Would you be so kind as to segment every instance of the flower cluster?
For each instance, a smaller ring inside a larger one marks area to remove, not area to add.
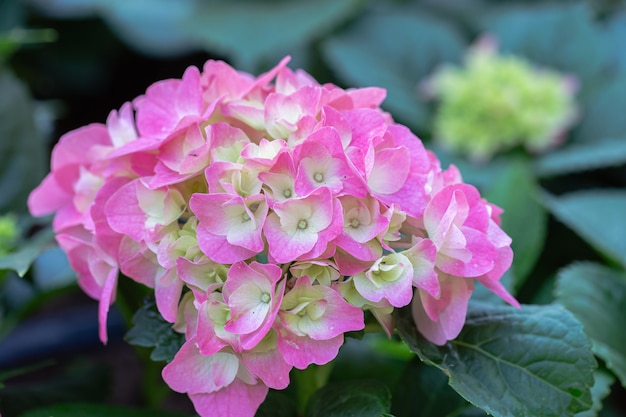
[[[467,155],[476,160],[487,160],[497,152],[521,145],[532,152],[542,151],[560,142],[566,132],[576,120],[577,114],[574,97],[577,88],[574,79],[546,69],[537,69],[521,57],[497,55],[495,40],[489,37],[483,37],[468,51],[465,68],[446,66],[437,71],[424,85],[425,92],[439,100],[439,106],[434,121],[434,136],[447,148]]]
[[[393,331],[392,310],[410,304],[419,330],[431,341],[440,345],[457,336],[464,323],[467,304],[476,280],[513,305],[519,306],[498,281],[513,260],[509,237],[498,226],[501,210],[483,200],[473,186],[463,183],[457,168],[442,170],[438,161],[406,127],[397,124],[379,107],[386,93],[379,88],[342,89],[332,85],[321,85],[304,72],[289,70],[286,58],[270,71],[257,77],[237,71],[221,61],[207,61],[202,72],[190,66],[181,78],[156,82],[141,96],[111,113],[105,124],[91,124],[64,135],[52,153],[51,172],[31,195],[28,204],[33,215],[56,213],[53,224],[58,240],[76,271],[82,288],[100,302],[100,337],[106,342],[106,314],[115,297],[119,272],[154,289],[158,310],[187,341],[163,371],[163,378],[173,390],[188,394],[201,416],[252,416],[270,389],[283,389],[288,385],[290,369],[330,362],[337,354],[346,332],[364,329],[364,311],[370,311],[389,334]]]

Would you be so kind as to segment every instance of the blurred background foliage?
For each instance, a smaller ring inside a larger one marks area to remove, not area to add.
[[[594,388],[594,407],[577,417],[626,415],[626,337],[623,329],[626,313],[626,0],[557,1],[531,0],[235,0],[0,0],[0,313],[0,411],[4,417],[49,415],[46,410],[22,414],[31,409],[66,402],[111,402],[105,369],[56,367],[41,361],[62,351],[78,353],[96,344],[94,305],[81,298],[64,255],[54,245],[48,219],[31,219],[26,210],[27,195],[49,170],[50,149],[63,133],[92,122],[104,122],[109,112],[142,93],[153,81],[180,77],[188,64],[201,67],[208,58],[225,60],[238,69],[257,74],[270,68],[284,55],[292,55],[291,68],[303,68],[321,82],[331,82],[344,87],[380,86],[388,90],[383,107],[399,122],[408,125],[440,158],[443,164],[456,163],[467,182],[477,185],[486,198],[504,208],[503,227],[512,237],[516,258],[504,281],[522,302],[532,304],[561,303],[582,322],[601,365]],[[444,65],[461,65],[469,47],[486,33],[497,40],[499,53],[519,56],[537,67],[557,71],[576,80],[578,116],[573,128],[563,134],[560,146],[538,155],[515,147],[479,163],[443,147],[432,132],[439,103],[423,95],[420,86]],[[412,360],[399,346],[375,340],[345,346],[330,379],[375,378],[393,393],[391,404],[374,402],[398,416],[485,416],[483,411],[471,408],[446,385],[446,377]],[[32,363],[51,381],[65,381],[65,393],[48,389],[53,383],[41,384]],[[144,415],[137,411],[115,408],[108,415]],[[82,389],[71,389],[86,371],[91,376]],[[64,325],[37,327],[43,319],[56,318]],[[371,371],[354,364],[355,358],[371,361]],[[364,390],[376,398],[379,387],[356,387],[352,391]],[[79,410],[65,407],[58,415],[82,415]],[[271,395],[268,404],[285,404],[283,397]],[[412,405],[417,395],[426,406],[418,411]],[[86,319],[68,323],[67,315]],[[118,405],[146,405],[142,400]],[[291,405],[283,415],[294,416]],[[477,292],[478,300],[490,296]]]

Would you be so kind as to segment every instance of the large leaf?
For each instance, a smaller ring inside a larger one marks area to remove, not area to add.
[[[178,0],[174,2],[167,0],[135,0],[131,1],[115,0],[34,0],[29,3],[36,5],[40,11],[55,18],[82,18],[98,15],[105,20],[126,43],[144,53],[162,57],[187,53],[198,48],[184,30],[184,20],[193,15],[197,7],[199,0]]]
[[[561,175],[578,172],[622,165],[626,163],[626,135],[622,138],[618,139],[608,139],[600,141],[594,141],[587,143],[577,143],[549,153],[537,158],[535,164],[535,170],[538,175],[547,177],[550,176]]]
[[[575,417],[596,417],[603,407],[602,401],[608,396],[611,390],[611,386],[615,379],[611,374],[603,370],[597,369],[594,373],[594,385],[591,390],[593,402],[592,409],[576,414]]]
[[[546,66],[575,75],[584,87],[600,75],[608,63],[607,45],[588,5],[582,2],[572,2],[568,4],[558,4],[518,5],[496,9],[491,12],[480,15],[480,30],[494,35],[498,40],[503,52],[521,55],[541,65]]]
[[[307,408],[306,417],[348,417],[352,416],[367,417],[379,417],[384,414],[389,413],[391,405],[391,396],[389,391],[385,385],[374,380],[362,380],[358,381],[344,381],[329,383],[317,391],[310,399]]]
[[[619,76],[614,77],[592,92],[586,99],[580,124],[576,131],[576,139],[581,142],[594,142],[614,138],[621,138],[626,137],[626,119],[622,110],[626,107],[626,72],[622,72]]]
[[[190,417],[192,415],[165,411],[147,410],[138,409],[127,407],[115,406],[100,404],[60,404],[31,411],[24,414],[20,417],[109,417],[113,416],[118,417]]]
[[[624,45],[626,42],[626,11],[622,10],[621,12],[613,15],[607,23],[605,34],[607,42],[609,46],[609,53],[613,70],[626,72],[626,54],[624,54]]]
[[[504,209],[502,216],[502,229],[511,236],[512,240],[511,246],[515,255],[512,268],[515,289],[519,289],[532,270],[542,251],[546,234],[547,214],[544,208],[539,204],[537,196],[538,186],[527,161],[521,160],[514,160],[509,163],[507,167],[501,174],[493,185],[485,192],[485,196],[488,200]]]
[[[583,323],[585,331],[591,340],[594,353],[605,361],[607,367],[617,375],[624,387],[626,387],[626,333],[623,326],[626,321],[626,274],[618,272],[601,265],[592,263],[578,263],[565,268],[559,272],[556,290],[557,301],[561,303],[568,309]]]
[[[35,187],[42,178],[47,169],[47,164],[44,158],[44,145],[35,126],[34,115],[34,109],[27,91],[23,84],[0,63],[0,127],[0,191],[0,213],[4,213],[9,211],[22,212],[26,211],[26,200],[31,189]]]
[[[135,314],[132,319],[133,327],[129,330],[125,336],[125,340],[132,345],[153,348],[150,358],[154,361],[171,361],[184,342],[184,335],[174,331],[172,327],[172,323],[167,322],[160,314],[157,310],[155,301],[148,299],[145,303]]]
[[[257,2],[249,1],[238,1],[208,2],[197,10],[185,23],[185,30],[201,44],[209,50],[229,56],[240,69],[252,71],[264,59],[274,59],[279,55],[286,55],[306,46],[312,41],[320,38],[337,25],[347,19],[359,8],[361,0],[349,0],[285,1]]]
[[[423,360],[441,369],[449,378],[449,384],[466,400],[490,414],[499,417],[565,417],[589,409],[592,404],[590,388],[593,384],[593,373],[596,363],[581,325],[572,314],[560,306],[536,306],[524,305],[521,310],[484,303],[474,303],[468,314],[464,328],[458,337],[443,346],[437,346],[427,341],[417,330],[408,308],[401,309],[397,316],[397,326],[402,337]]]
[[[581,191],[567,194],[563,196],[556,197],[545,194],[543,200],[548,209],[562,222],[602,253],[626,266],[626,239],[624,239],[624,230],[626,230],[626,191],[620,190],[592,190],[590,191]]]
[[[324,55],[330,67],[347,83],[354,87],[378,86],[387,89],[387,99],[382,105],[396,117],[412,127],[425,128],[428,122],[427,108],[419,97],[418,86],[438,65],[447,62],[459,62],[464,46],[463,40],[453,27],[431,16],[413,11],[395,11],[397,12],[372,14],[360,20],[352,27],[343,33],[330,39],[323,44]]]

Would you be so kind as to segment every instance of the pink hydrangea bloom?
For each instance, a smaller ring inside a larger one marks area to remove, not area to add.
[[[347,332],[364,329],[364,310],[370,311],[389,336],[393,333],[393,309],[410,305],[417,328],[428,340],[440,345],[457,336],[464,324],[469,299],[477,281],[514,306],[520,306],[499,281],[512,262],[511,239],[498,227],[501,210],[483,200],[475,188],[463,182],[457,168],[442,170],[437,159],[408,128],[395,123],[380,107],[386,93],[380,88],[347,89],[319,83],[302,70],[290,71],[287,57],[274,68],[258,77],[237,71],[222,61],[208,61],[201,70],[191,66],[181,78],[155,82],[143,95],[110,114],[105,124],[92,124],[64,135],[53,151],[51,172],[30,195],[29,206],[33,215],[55,214],[53,226],[85,292],[99,301],[100,337],[106,342],[106,315],[116,295],[118,272],[154,290],[158,311],[187,340],[162,374],[172,390],[188,394],[200,416],[253,416],[269,390],[288,387],[290,370],[334,360]]]

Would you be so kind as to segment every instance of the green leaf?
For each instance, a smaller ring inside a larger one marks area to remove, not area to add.
[[[51,377],[32,378],[24,382],[14,382],[10,380],[6,381],[5,387],[0,392],[0,410],[4,416],[20,416],[27,411],[62,403],[93,402],[104,402],[110,393],[111,375],[108,367],[101,364],[96,365],[82,361],[76,361],[61,372],[57,372]],[[47,413],[46,417],[52,415]]]
[[[27,365],[17,368],[5,370],[0,371],[0,389],[4,387],[4,381],[19,376],[50,366],[55,363],[51,360],[47,360],[45,361]]]
[[[502,221],[502,229],[511,236],[512,240],[511,246],[514,253],[512,268],[514,289],[519,289],[532,270],[542,251],[546,235],[547,221],[547,213],[538,200],[538,185],[527,161],[523,160],[512,160],[491,187],[484,192],[487,200],[503,208],[504,212],[501,217]]]
[[[391,405],[391,396],[386,386],[379,382],[371,380],[360,380],[358,381],[343,381],[330,383],[318,390],[311,398],[308,404],[306,412],[306,417],[348,417],[352,416],[367,417],[380,417],[386,413],[389,413]]]
[[[441,347],[428,342],[417,330],[408,308],[400,309],[396,317],[396,323],[401,336],[424,361],[437,367],[448,376],[450,386],[472,404],[497,417],[565,417],[589,409],[592,404],[590,388],[593,384],[593,373],[596,363],[581,325],[572,314],[559,305],[537,306],[524,305],[521,310],[482,303],[472,303],[463,329],[458,337]]]
[[[125,334],[125,340],[130,344],[143,347],[154,348],[150,356],[153,361],[171,361],[184,342],[184,335],[174,331],[172,327],[172,323],[167,322],[160,314],[157,310],[155,301],[152,299],[147,299],[144,304],[135,314],[132,319],[133,327]]]
[[[254,417],[298,417],[295,404],[291,397],[281,392],[270,390],[266,398],[257,411]]]
[[[608,268],[599,264],[589,263],[576,263],[561,270],[558,275],[558,279],[555,293],[558,301],[574,314],[583,324],[585,331],[591,340],[594,353],[605,361],[607,368],[614,372],[626,388],[626,333],[623,326],[626,321],[626,274]]]
[[[448,378],[435,367],[426,365],[416,358],[406,366],[405,371],[392,393],[392,412],[399,416],[424,417],[436,416],[441,417],[448,417],[457,416],[470,405],[448,385]]]
[[[497,9],[480,15],[479,29],[496,37],[503,52],[521,55],[539,64],[576,76],[583,87],[590,85],[592,81],[600,76],[608,63],[608,50],[602,32],[594,20],[594,17],[587,4],[580,2],[573,2],[569,4],[558,4],[518,5]]]
[[[210,50],[230,56],[238,68],[249,71],[254,70],[263,59],[273,59],[277,56],[282,56],[307,46],[311,42],[321,37],[355,13],[361,4],[361,0],[319,0],[314,2],[304,1],[280,1],[264,2],[244,1],[212,2],[200,7],[185,23],[184,28],[190,36]]]
[[[47,249],[54,246],[54,232],[49,228],[40,232],[32,238],[20,246],[18,250],[0,258],[0,270],[15,270],[19,276],[23,277],[37,257]]]
[[[138,409],[127,407],[115,406],[100,404],[60,404],[54,406],[38,409],[25,413],[20,417],[109,417],[113,416],[118,417],[190,417],[192,415],[165,411],[149,410]]]
[[[459,62],[464,48],[463,40],[453,27],[431,16],[413,11],[394,11],[396,12],[371,14],[360,20],[348,30],[330,39],[322,45],[324,55],[329,66],[347,83],[354,87],[364,87],[375,86],[387,89],[387,99],[382,105],[397,118],[410,126],[425,129],[429,121],[427,108],[419,96],[418,85],[439,65],[445,62]]]
[[[626,72],[626,54],[623,53],[623,46],[626,41],[626,11],[622,10],[622,11],[611,16],[610,20],[607,23],[606,32],[605,30],[606,41],[609,46],[609,51],[611,59],[611,63],[614,67],[615,70]]]
[[[622,165],[626,163],[626,137],[619,139],[609,139],[587,143],[581,143],[573,144],[546,154],[536,159],[535,164],[535,172],[540,176],[546,177],[567,174],[596,169]]]
[[[22,24],[26,15],[25,6],[24,2],[14,1],[4,1],[0,3],[0,32],[4,32]]]
[[[611,386],[615,379],[613,376],[605,371],[597,369],[594,373],[594,385],[591,390],[593,402],[593,406],[590,410],[576,414],[575,417],[596,417],[602,408],[602,402],[604,398],[608,396],[611,390]]]
[[[47,168],[47,163],[44,157],[44,148],[43,143],[35,126],[34,111],[28,92],[22,83],[0,63],[0,129],[0,190],[0,213],[5,213],[11,211],[19,213],[26,211],[26,201],[29,193],[42,179]]]
[[[626,191],[620,190],[591,190],[571,193],[557,197],[546,194],[543,197],[543,202],[550,211],[562,222],[603,254],[626,266],[626,240],[623,232],[626,228]]]
[[[587,142],[591,143],[612,138],[626,137],[626,119],[623,115],[622,109],[626,108],[626,72],[620,73],[620,75],[609,80],[589,94],[585,101],[583,111],[582,109],[583,116],[579,125],[575,132],[576,138],[579,142]]]

